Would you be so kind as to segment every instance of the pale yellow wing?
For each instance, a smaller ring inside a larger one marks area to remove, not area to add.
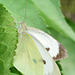
[[[30,38],[32,37],[27,34],[23,33],[19,35],[17,47],[16,52],[16,54],[14,58],[14,64],[15,68],[16,68],[24,75],[43,75],[44,73],[44,65],[42,61],[42,58],[39,51],[32,38]]]

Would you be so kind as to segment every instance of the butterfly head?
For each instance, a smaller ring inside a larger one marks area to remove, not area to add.
[[[18,28],[18,33],[20,33],[25,32],[26,28],[27,30],[25,22],[20,22]]]

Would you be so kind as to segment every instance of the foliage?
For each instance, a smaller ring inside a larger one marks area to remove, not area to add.
[[[13,20],[11,18],[10,20],[10,15],[2,6],[1,4],[0,6],[0,11],[1,9],[0,13],[1,17],[0,15],[0,75],[6,75],[10,74],[10,68],[12,65],[14,53],[15,48],[16,50],[17,36],[17,29],[16,28],[12,26],[8,26],[9,22]]]
[[[70,50],[71,48],[73,52],[74,52],[75,36],[75,28],[72,22],[68,21],[68,24],[65,20],[61,12],[60,8],[60,4],[59,0],[27,0],[26,4],[25,1],[26,0],[0,0],[0,3],[4,6],[0,5],[0,75],[19,75],[17,74],[21,75],[20,74],[15,68],[14,69],[12,64],[13,62],[14,50],[16,49],[17,39],[17,29],[11,25],[13,25],[16,23],[11,23],[9,22],[14,22],[13,19],[13,18],[18,22],[25,21],[27,25],[38,28],[46,32],[48,31],[52,33],[50,34],[59,41],[65,46],[68,51],[69,55],[71,53],[69,52],[73,53]],[[71,58],[73,60],[72,64],[70,63],[73,69],[75,67],[73,66],[75,61],[73,57],[74,53],[73,54],[72,57],[68,58],[68,59],[64,60],[64,63],[63,62],[63,60],[61,64],[62,64],[64,68],[66,67],[64,66],[68,67],[69,66],[64,64],[66,64],[68,63],[69,64],[70,60],[68,60]],[[66,72],[64,69],[64,74],[67,75],[69,75],[70,72],[70,75],[71,75],[71,71],[69,69],[67,73]],[[25,12],[26,14],[26,20],[25,17]],[[27,5],[25,8],[25,4]],[[18,17],[21,16],[21,18]],[[26,11],[25,9],[26,7]],[[4,7],[6,8],[3,8]],[[14,71],[16,72],[13,72]]]

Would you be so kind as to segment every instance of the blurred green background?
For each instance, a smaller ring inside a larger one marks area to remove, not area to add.
[[[60,62],[62,66],[63,70],[63,74],[66,75],[75,75],[75,41],[72,40],[73,38],[66,37],[66,36],[60,33],[63,32],[63,33],[67,31],[66,30],[64,31],[61,30],[57,31],[57,30],[61,28],[57,25],[59,24],[60,26],[60,21],[57,22],[57,19],[56,21],[57,23],[55,28],[55,26],[51,27],[49,26],[47,27],[44,25],[47,23],[43,23],[45,22],[41,20],[43,19],[39,18],[42,16],[38,16],[38,13],[40,13],[39,9],[37,9],[37,8],[32,2],[28,2],[30,3],[29,5],[29,9],[27,5],[28,10],[26,10],[31,12],[29,13],[28,11],[27,15],[27,19],[26,19],[28,24],[33,25],[33,27],[35,27],[43,30],[44,31],[45,31],[45,27],[49,32],[49,34],[59,41],[60,43],[64,45],[64,46],[67,50],[68,54],[68,58],[61,60],[61,62]],[[61,0],[60,2],[61,4],[61,9],[69,26],[69,28],[70,26],[75,34],[75,0]],[[11,16],[1,4],[0,6],[0,25],[10,25],[10,21],[11,22],[13,21]],[[14,10],[16,12],[13,16],[18,16],[20,15],[17,15],[21,13],[21,17],[25,18],[24,17],[24,15],[25,15],[21,9],[21,12],[19,12],[18,13],[17,8],[19,9],[20,8],[15,6],[17,3],[15,2],[19,0],[16,0],[11,8],[11,9],[14,9],[12,10],[8,11],[12,14],[12,11]],[[56,16],[57,14],[58,16],[59,18],[61,14],[58,15],[58,13],[59,12],[60,14],[59,8],[59,4],[58,4],[54,1],[58,1],[60,0],[50,0],[52,3],[53,1],[53,3],[57,10],[56,11],[58,10],[58,12],[57,11],[56,13],[52,15]],[[11,6],[10,3],[13,3],[11,2],[15,0],[11,0],[9,3],[9,0],[8,0],[9,4],[7,2],[7,4],[3,2],[5,6],[11,7],[9,6]],[[46,19],[47,18],[47,21],[49,18],[48,16],[48,19],[43,13],[42,17],[43,15]],[[71,34],[69,30],[68,29],[68,33],[70,33],[69,37]],[[52,22],[54,23],[55,19],[54,18]],[[3,0],[0,0],[1,3]],[[24,8],[23,10],[26,8],[22,6]],[[18,4],[20,7],[21,3],[20,5]],[[45,20],[44,17],[43,20]],[[62,23],[62,18],[61,21]],[[50,19],[49,21],[51,22]],[[63,22],[62,25],[64,24]],[[21,0],[23,1],[25,0]],[[34,1],[36,0],[32,0]],[[36,22],[35,20],[36,18]],[[48,24],[50,25],[50,23]],[[51,18],[51,15],[50,16]]]
[[[67,50],[68,52],[68,58],[61,60],[61,64],[63,69],[63,74],[66,75],[75,75],[75,42],[68,38],[64,37],[63,36],[52,29],[52,36],[56,38],[59,42],[61,42]],[[68,23],[72,28],[74,31],[75,33],[75,0],[61,0],[61,8],[64,15]]]

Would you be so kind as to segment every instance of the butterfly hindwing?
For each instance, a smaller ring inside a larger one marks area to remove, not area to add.
[[[44,65],[42,61],[42,58],[39,51],[32,38],[30,37],[32,36],[27,35],[29,34],[23,33],[21,34],[20,34],[18,38],[18,42],[16,52],[16,54],[14,58],[14,65],[19,71],[25,75],[43,75],[44,71]]]

